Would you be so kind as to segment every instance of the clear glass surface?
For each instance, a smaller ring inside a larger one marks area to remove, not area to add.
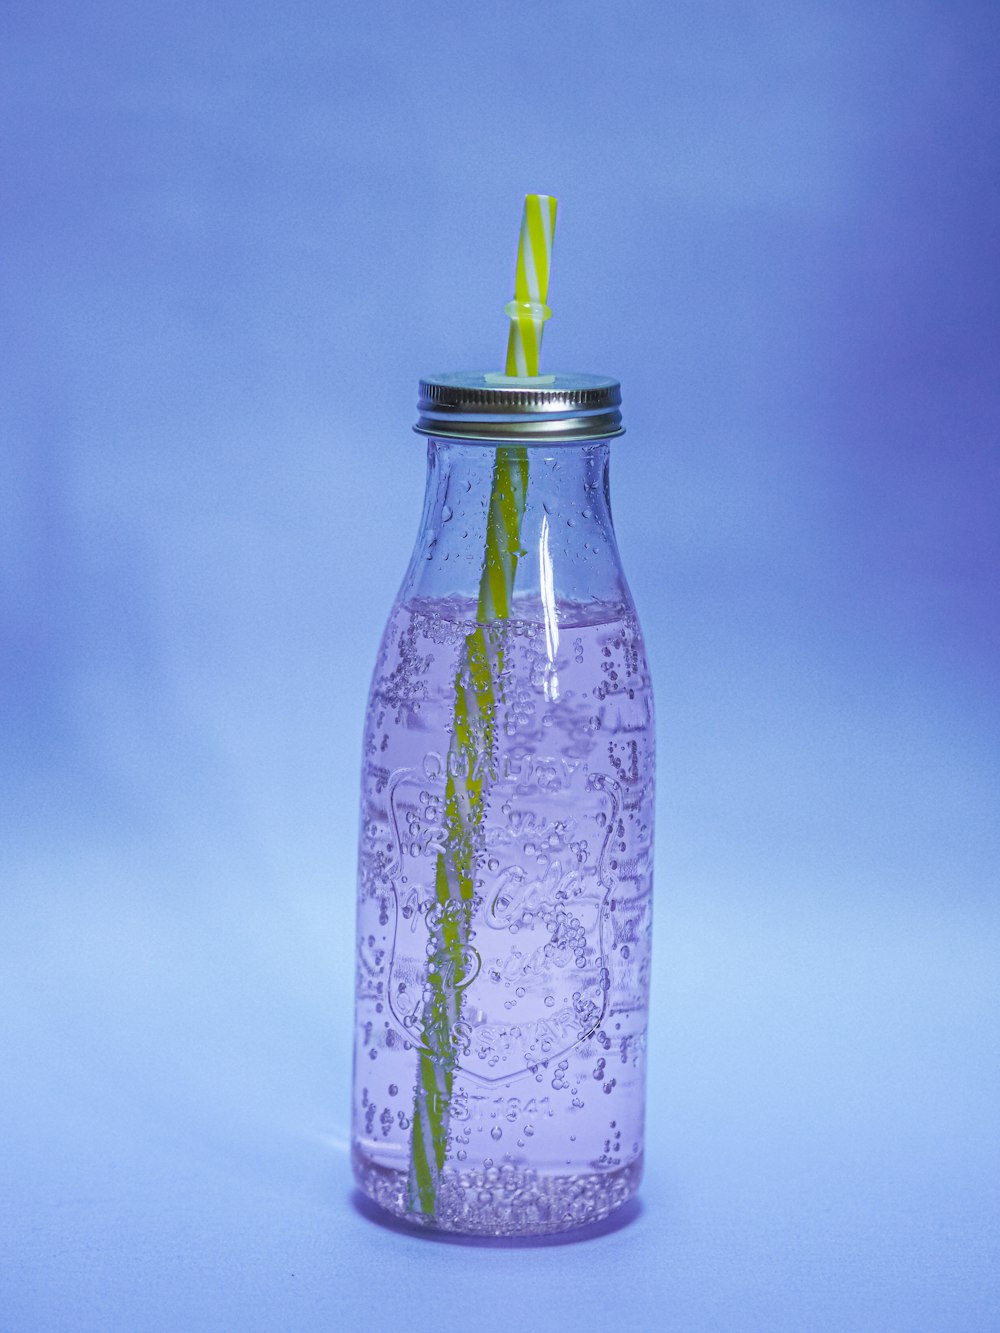
[[[651,916],[654,767],[653,700],[643,641],[615,542],[609,502],[607,441],[531,448],[510,616],[484,625],[476,616],[496,448],[488,445],[431,439],[423,517],[415,551],[380,645],[369,697],[362,768],[353,1156],[359,1187],[383,1207],[418,1224],[471,1233],[515,1236],[563,1230],[603,1218],[633,1193],[641,1175]],[[457,696],[469,685],[469,642],[487,642],[492,666],[489,718],[472,753],[455,745]],[[468,852],[468,898],[460,912],[442,890],[443,869],[456,862],[456,827]],[[473,792],[481,801],[476,817],[456,826],[454,809]],[[414,1165],[422,1147],[428,1163],[422,1180]]]

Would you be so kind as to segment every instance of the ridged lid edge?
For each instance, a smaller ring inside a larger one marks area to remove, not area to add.
[[[556,374],[534,377],[509,377],[488,372],[461,372],[422,378],[419,384],[418,421],[414,428],[420,434],[469,439],[566,442],[610,437],[623,433],[620,410],[621,394],[619,381],[612,378],[578,374]]]

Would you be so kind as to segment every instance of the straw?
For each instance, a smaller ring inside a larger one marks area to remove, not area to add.
[[[548,290],[551,249],[555,225],[557,202],[553,196],[527,195],[524,206],[515,274],[515,299],[504,308],[512,320],[507,351],[506,372],[507,376],[537,376],[539,372],[540,351],[544,321],[550,313],[545,303]]]
[[[419,1053],[407,1208],[431,1216],[436,1214],[441,1176],[446,1161],[455,1068],[468,1036],[462,1021],[462,992],[477,976],[480,960],[471,944],[476,862],[482,852],[482,821],[489,780],[493,776],[495,712],[503,654],[493,625],[510,617],[528,478],[528,456],[523,446],[497,448],[492,482],[475,629],[466,636],[456,675],[454,721],[445,792],[445,849],[436,857],[435,904],[427,913],[429,963],[422,1019],[424,1044]],[[557,200],[547,195],[528,195],[525,200],[515,276],[515,296],[505,309],[511,319],[506,368],[507,376],[537,376],[544,320],[550,315],[546,301]]]

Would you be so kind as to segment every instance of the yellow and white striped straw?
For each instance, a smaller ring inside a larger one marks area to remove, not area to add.
[[[502,651],[495,626],[512,615],[514,585],[528,482],[528,451],[524,446],[510,445],[497,448],[493,472],[476,625],[466,636],[455,679],[454,723],[444,802],[446,844],[436,860],[434,908],[427,915],[429,933],[427,991],[422,1013],[423,1042],[418,1059],[407,1203],[409,1211],[435,1217],[448,1150],[452,1101],[461,1029],[463,990],[476,976],[470,966],[476,858],[482,845],[483,825],[492,770]],[[557,200],[545,195],[528,195],[525,201],[515,279],[515,299],[505,308],[511,319],[506,375],[537,375],[543,326],[549,312],[545,304]]]
[[[525,197],[516,267],[514,300],[505,308],[511,320],[505,373],[510,376],[537,376],[539,372],[540,351],[544,322],[550,314],[547,304],[551,252],[556,220],[557,200],[548,195],[530,194]]]
[[[515,273],[515,298],[504,308],[511,320],[506,363],[506,376],[538,376],[543,326],[550,313],[546,303],[557,203],[553,196],[530,194],[525,197]],[[478,619],[485,622],[510,616],[528,477],[528,452],[522,445],[497,449],[487,524],[486,550],[480,588]]]

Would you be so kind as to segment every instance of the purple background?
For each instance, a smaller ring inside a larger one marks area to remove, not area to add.
[[[75,5],[13,0],[0,17],[3,296],[0,302],[0,654],[0,1327],[7,1329],[438,1329],[456,1319],[478,1327],[961,1330],[1000,1328],[1000,967],[997,663],[1000,21],[995,3],[467,3]],[[614,449],[616,525],[655,667],[660,728],[657,956],[646,1186],[626,1225],[577,1244],[508,1251],[438,1243],[378,1227],[352,1204],[346,1154],[357,776],[362,712],[374,650],[415,532],[423,483],[422,443],[409,432],[419,373],[501,362],[521,200],[528,189],[560,198],[545,366],[620,375],[630,433]]]

